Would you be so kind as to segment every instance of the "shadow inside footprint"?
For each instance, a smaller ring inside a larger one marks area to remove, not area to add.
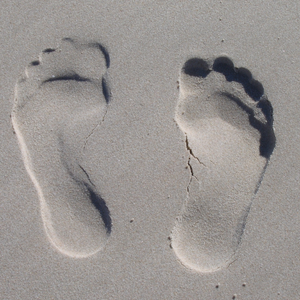
[[[185,74],[192,76],[206,77],[210,72],[209,66],[207,62],[205,60],[197,58],[192,58],[185,63],[182,70]]]
[[[243,85],[245,91],[253,100],[258,101],[260,100],[264,93],[264,89],[262,85],[259,81],[253,79],[251,73],[248,69],[244,68],[235,68],[232,61],[227,57],[219,57],[214,61],[213,68],[214,71],[221,73],[225,76],[227,81],[235,81]]]
[[[112,227],[112,221],[111,219],[109,210],[104,200],[98,195],[86,184],[86,188],[88,189],[90,196],[91,201],[96,208],[99,212],[103,221],[108,235],[112,234],[111,233]]]

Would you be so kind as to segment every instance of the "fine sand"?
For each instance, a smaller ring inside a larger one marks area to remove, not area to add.
[[[299,71],[298,4],[277,2],[271,5],[257,1],[251,3],[195,1],[152,1],[119,3],[108,1],[53,1],[44,3],[31,0],[25,3],[3,1],[0,5],[2,41],[1,104],[1,158],[1,270],[0,299],[299,299],[300,257],[299,146],[300,111],[299,102]]]

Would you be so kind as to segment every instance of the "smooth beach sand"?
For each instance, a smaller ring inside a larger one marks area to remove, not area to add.
[[[53,1],[43,3],[31,0],[27,2],[7,1],[1,2],[1,139],[1,270],[0,299],[299,299],[300,240],[299,165],[299,58],[299,11],[297,2],[267,4],[255,0],[250,3],[197,1],[118,2],[106,1]]]

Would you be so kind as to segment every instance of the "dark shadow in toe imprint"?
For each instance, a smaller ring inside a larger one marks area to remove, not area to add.
[[[211,70],[208,63],[204,60],[199,58],[193,58],[188,60],[184,65],[182,70],[186,75],[205,78],[212,70],[224,75],[227,81],[234,81],[240,83],[243,87],[245,91],[257,104],[256,106],[262,111],[266,119],[266,124],[256,118],[254,110],[239,99],[228,93],[223,93],[229,98],[242,108],[249,116],[249,121],[252,126],[259,131],[261,135],[260,144],[260,155],[268,159],[269,159],[275,147],[276,141],[275,134],[273,128],[273,108],[270,102],[264,94],[264,89],[262,84],[253,78],[251,72],[247,69],[242,67],[240,68],[235,67],[232,61],[227,57],[218,57],[214,62]]]
[[[233,63],[229,58],[225,57],[220,57],[215,60],[213,66],[213,70],[217,72],[222,73],[226,78],[226,80],[230,82],[233,81],[237,82],[243,85],[245,91],[253,100],[258,101],[260,100],[264,93],[264,89],[262,85],[259,81],[253,79],[251,73],[248,69],[244,68],[236,68]]]
[[[37,60],[33,61],[30,63],[30,65],[35,66],[37,66],[41,63]]]
[[[272,106],[270,102],[264,94],[264,89],[262,84],[258,81],[253,79],[251,72],[245,68],[236,68],[231,60],[227,57],[218,57],[214,62],[213,66],[213,70],[217,72],[222,73],[228,82],[234,81],[239,83],[243,86],[245,91],[253,100],[257,102],[257,107],[261,109],[266,119],[266,123],[261,122],[256,118],[253,110],[244,103],[239,100],[231,95],[226,95],[237,103],[249,116],[249,120],[251,125],[259,131],[261,135],[260,144],[260,155],[268,159],[272,153],[275,147],[276,140],[273,128],[273,110]]]
[[[205,60],[197,58],[193,58],[189,60],[184,64],[183,69],[184,73],[191,76],[201,77],[205,78],[210,72],[208,64]]]
[[[50,53],[55,51],[55,49],[51,48],[47,48],[41,52],[46,53]]]

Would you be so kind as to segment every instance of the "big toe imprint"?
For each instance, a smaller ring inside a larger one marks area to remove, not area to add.
[[[105,48],[98,43],[92,42],[87,43],[72,39],[65,38],[58,49],[47,48],[41,53],[39,59],[30,63],[22,77],[18,80],[15,90],[15,101],[12,114],[12,121],[18,139],[26,169],[38,193],[40,203],[42,219],[47,236],[56,249],[65,254],[72,257],[86,257],[95,253],[104,247],[111,232],[111,222],[109,210],[84,168],[84,150],[88,139],[96,127],[100,125],[106,113],[109,100],[109,91],[107,83],[107,69],[109,65],[109,57]]]
[[[271,154],[275,145],[275,137],[272,125],[273,121],[273,114],[272,107],[265,94],[261,83],[253,79],[250,71],[244,68],[236,68],[228,57],[219,57],[212,62],[207,60],[196,58],[188,60],[182,69],[180,77],[180,93],[175,118],[180,128],[186,136],[186,148],[189,153],[188,166],[190,173],[190,181],[187,187],[187,198],[183,206],[182,215],[178,217],[172,233],[172,247],[183,265],[199,272],[210,272],[223,268],[232,262],[239,246],[253,198],[257,192],[262,180]]]

